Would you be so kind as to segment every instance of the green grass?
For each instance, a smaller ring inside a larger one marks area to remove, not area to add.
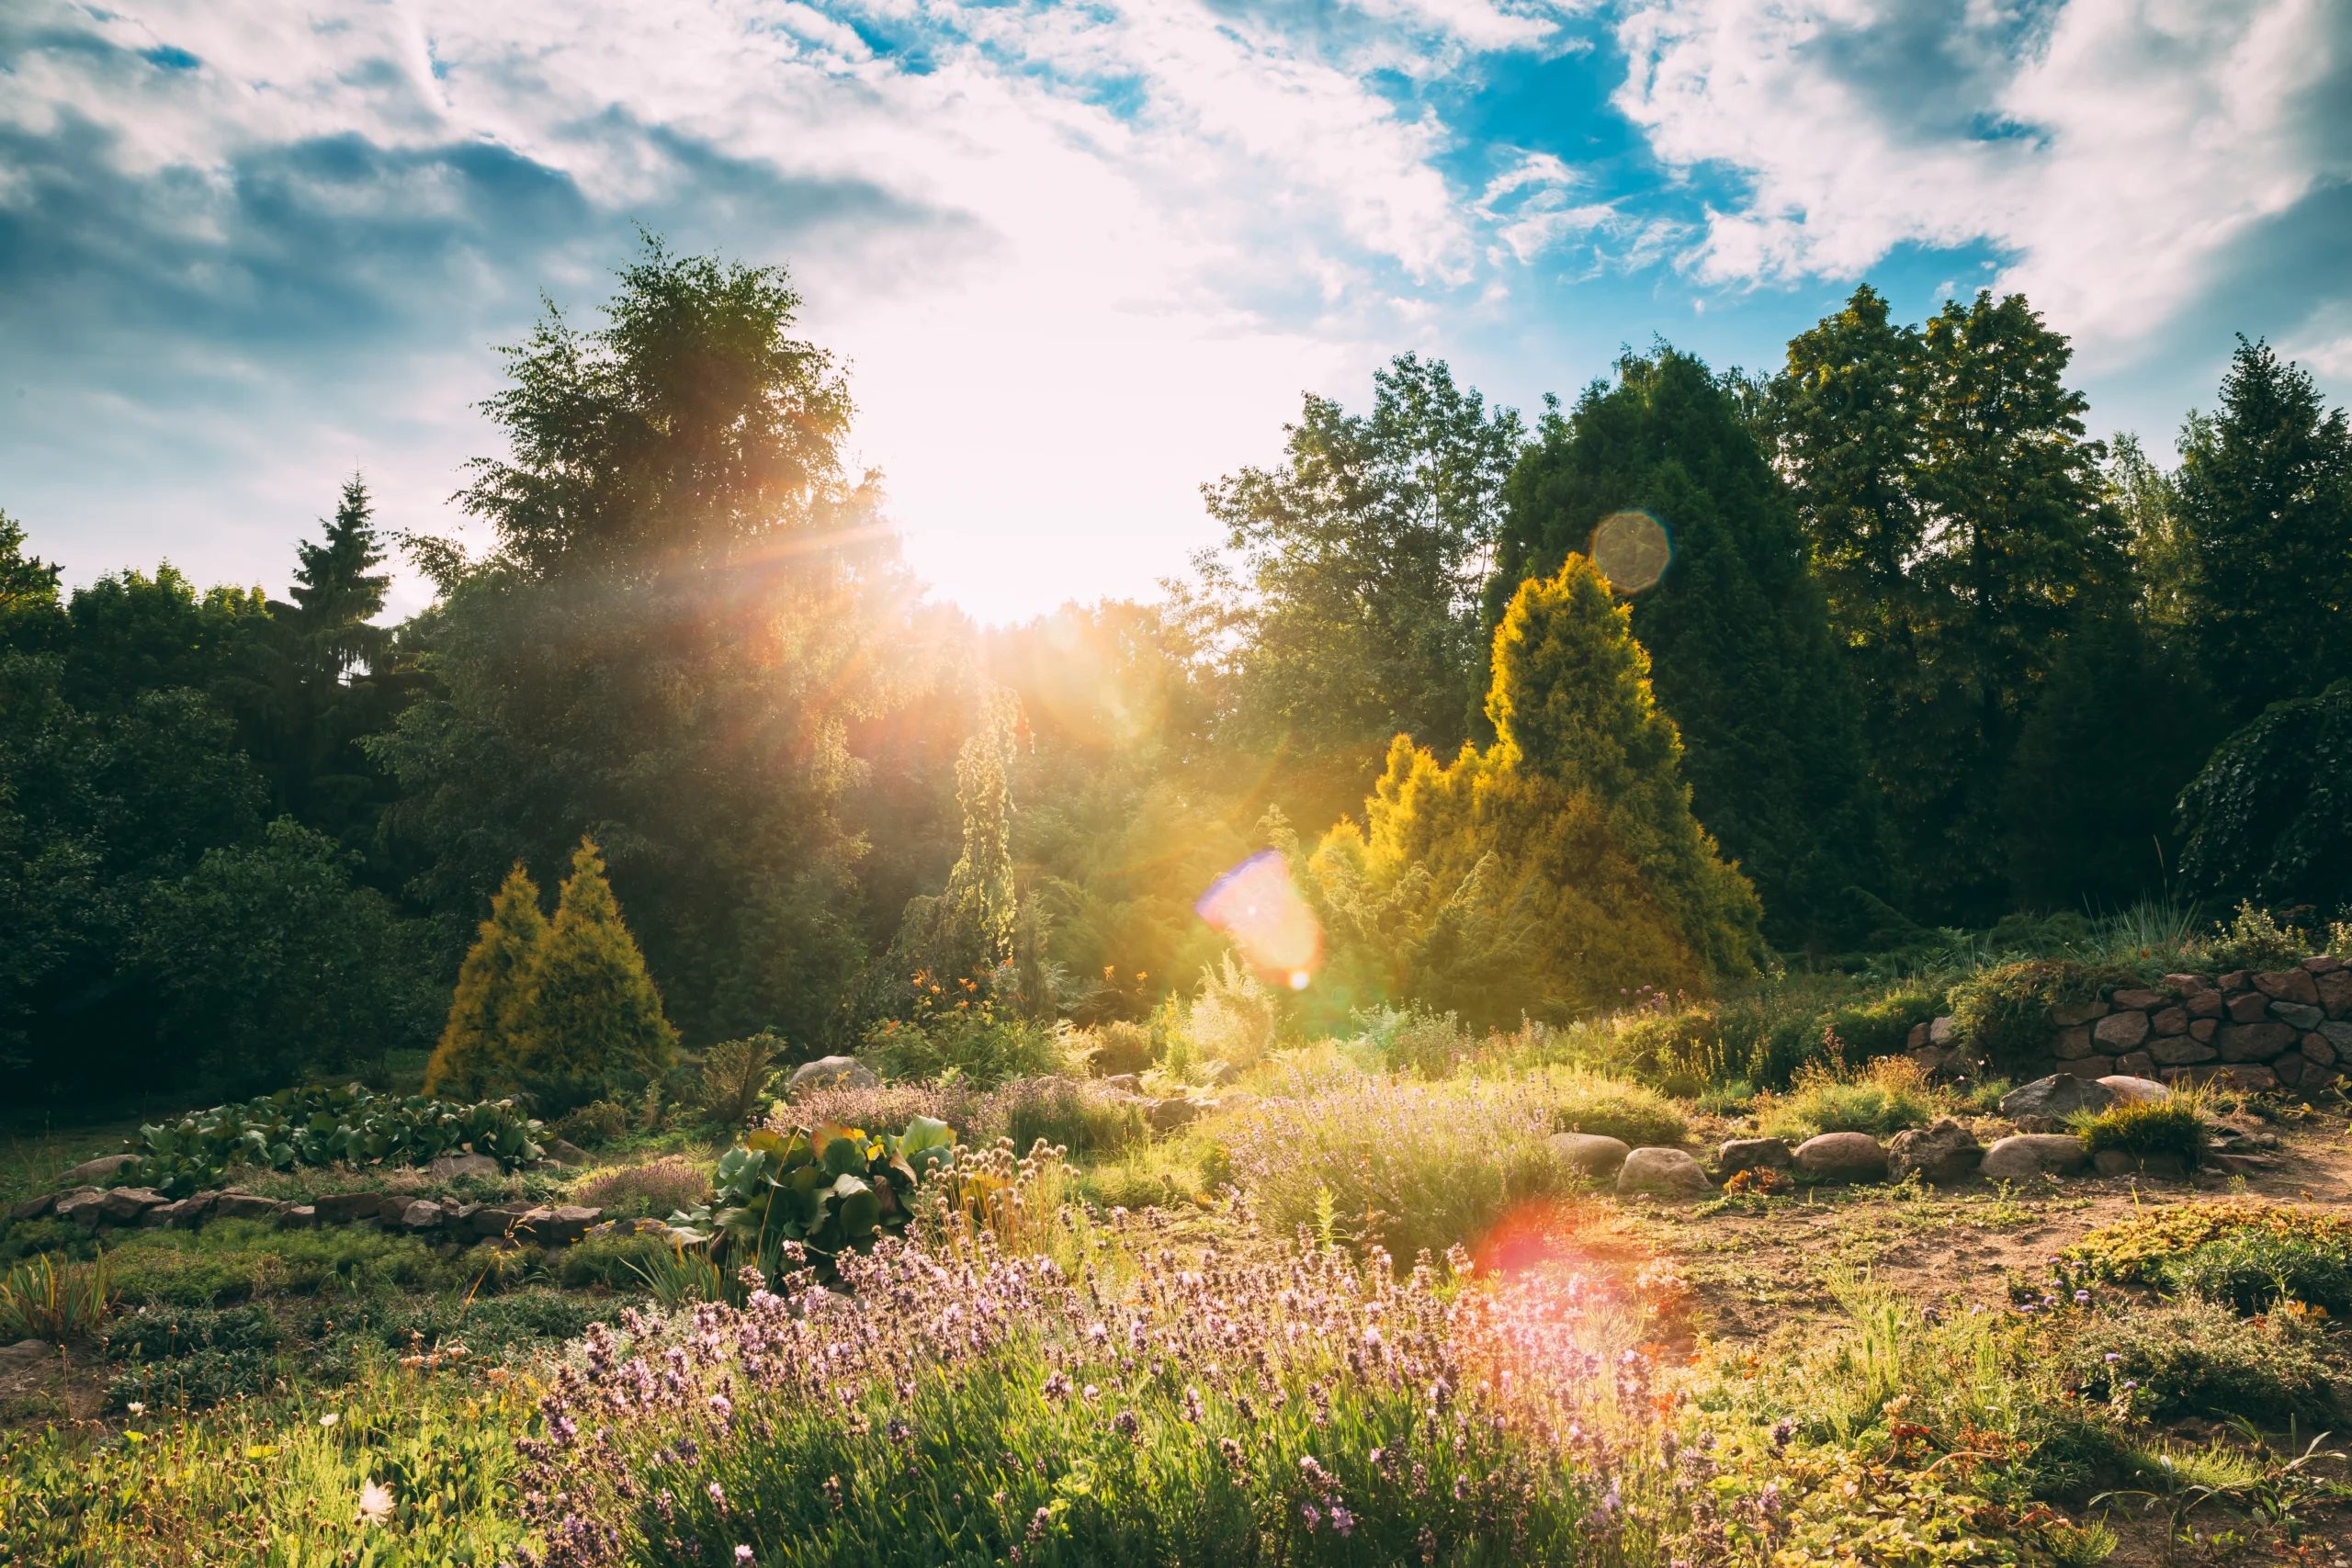
[[[2193,1165],[2205,1146],[2209,1128],[2202,1100],[2191,1092],[2178,1091],[2161,1100],[2143,1102],[2124,1101],[2098,1112],[2078,1111],[2068,1121],[2090,1154],[2116,1150],[2136,1156],[2174,1155]]]
[[[1633,1146],[1679,1146],[1688,1135],[1688,1127],[1682,1111],[1662,1094],[1638,1082],[1574,1068],[1552,1068],[1527,1080],[1551,1110],[1554,1131],[1586,1133],[1619,1138]]]
[[[1863,1077],[1841,1077],[1826,1070],[1808,1070],[1788,1092],[1757,1107],[1763,1134],[1797,1143],[1826,1132],[1859,1132],[1883,1138],[1906,1129],[1927,1125],[1941,1113],[1939,1105],[1907,1058],[1896,1057],[1872,1066]]]

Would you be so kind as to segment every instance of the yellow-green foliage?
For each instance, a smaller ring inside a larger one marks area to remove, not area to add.
[[[519,861],[511,870],[460,968],[447,1022],[425,1070],[424,1092],[432,1096],[474,1098],[514,1085],[521,1004],[547,937],[548,925],[539,908],[537,888]]]
[[[1496,635],[1488,710],[1498,739],[1484,751],[1468,746],[1449,764],[1398,736],[1361,829],[1345,822],[1326,836],[1306,867],[1310,890],[1334,930],[1333,989],[1361,1004],[1385,995],[1457,1012],[1475,1028],[1511,1025],[1523,1012],[1555,1018],[1614,1005],[1640,987],[1705,993],[1713,978],[1753,971],[1761,910],[1745,878],[1723,862],[1690,813],[1675,724],[1652,700],[1646,655],[1632,636],[1628,614],[1585,559],[1572,555],[1556,577],[1521,583]]]
[[[523,1002],[520,1063],[523,1075],[560,1103],[579,1103],[626,1076],[659,1077],[675,1062],[676,1033],[663,1017],[661,1000],[605,878],[594,841],[585,838],[572,858],[572,874],[562,884],[556,914]]]
[[[2113,1149],[2134,1155],[2173,1154],[2193,1163],[2204,1147],[2208,1129],[2200,1096],[2177,1091],[2158,1101],[2124,1101],[2099,1112],[2078,1112],[2070,1123],[2092,1155]]]
[[[1564,1066],[1535,1076],[1539,1094],[1551,1104],[1555,1129],[1616,1137],[1634,1146],[1678,1146],[1688,1134],[1684,1116],[1673,1103],[1643,1084]]]
[[[1926,1089],[1920,1068],[1907,1057],[1888,1057],[1871,1065],[1857,1075],[1841,1074],[1834,1066],[1810,1065],[1802,1070],[1786,1096],[1761,1096],[1757,1113],[1763,1134],[1796,1142],[1827,1132],[1860,1132],[1882,1137],[1931,1122],[1939,1112],[1936,1098]]]
[[[2266,1235],[2352,1248],[2352,1219],[2286,1206],[2244,1201],[2213,1201],[2145,1210],[2124,1221],[2090,1232],[2064,1254],[2068,1262],[2083,1269],[2094,1279],[2124,1283],[2155,1283],[2174,1259],[2216,1239],[2244,1235]]]

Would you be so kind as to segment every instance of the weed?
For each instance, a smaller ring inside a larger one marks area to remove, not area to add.
[[[2240,1319],[2226,1308],[2201,1301],[2185,1301],[2141,1311],[2100,1314],[2074,1330],[2057,1357],[2062,1374],[2074,1390],[2132,1415],[2161,1421],[2187,1416],[2233,1415],[2283,1423],[2291,1417],[2324,1416],[2332,1407],[2330,1370],[2318,1353],[2318,1336],[2281,1314],[2258,1322]]]
[[[0,1339],[40,1338],[55,1344],[94,1334],[110,1314],[117,1295],[108,1258],[103,1253],[87,1262],[66,1262],[46,1252],[0,1276]]]
[[[2157,1101],[2120,1101],[2101,1111],[2077,1111],[2068,1122],[2082,1139],[2086,1151],[2094,1155],[2110,1149],[2138,1156],[2174,1155],[2193,1165],[2206,1145],[2209,1126],[2203,1098],[2194,1090],[2179,1090]]]
[[[1759,1104],[1758,1112],[1762,1133],[1795,1143],[1826,1132],[1861,1132],[1883,1138],[1904,1129],[1927,1125],[1939,1112],[1917,1066],[1905,1057],[1891,1057],[1873,1063],[1859,1076],[1844,1076],[1832,1066],[1812,1066],[1803,1070],[1788,1093]]]

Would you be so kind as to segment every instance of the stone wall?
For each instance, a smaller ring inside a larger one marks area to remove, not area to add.
[[[2177,1083],[2223,1078],[2247,1089],[2287,1089],[2304,1094],[2329,1087],[2352,1070],[2352,968],[2335,956],[2319,956],[2279,971],[2238,971],[2215,976],[2167,974],[2157,986],[2105,987],[2098,1001],[2051,1010],[2051,1055],[2041,1061],[2024,1065],[2019,1077],[2063,1072],[2091,1079],[2119,1074]]]

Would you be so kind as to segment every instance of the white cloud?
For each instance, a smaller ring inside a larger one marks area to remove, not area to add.
[[[1857,276],[1899,244],[1995,246],[2012,258],[2000,286],[2025,290],[2064,327],[2111,346],[2136,336],[2209,286],[2227,246],[2323,185],[2352,174],[2346,87],[2352,15],[2336,0],[2075,0],[2051,14],[1994,3],[1939,5],[1917,0],[1640,0],[1620,20],[1618,34],[1634,64],[1616,101],[1673,164],[1729,166],[1751,184],[1751,194],[1715,211],[1695,268],[1714,282]]]

